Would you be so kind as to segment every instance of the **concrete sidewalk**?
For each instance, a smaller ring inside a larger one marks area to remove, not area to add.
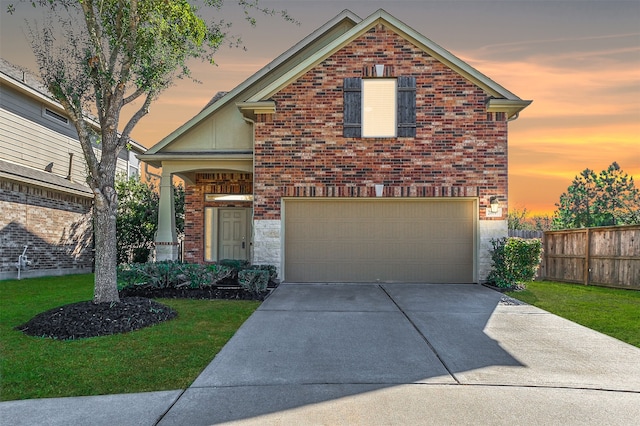
[[[640,416],[640,350],[536,308],[514,303],[497,292],[475,285],[381,284],[282,284],[244,324],[189,389],[157,393],[0,402],[0,424],[173,425],[204,425],[228,422],[239,424],[544,424],[635,424]]]

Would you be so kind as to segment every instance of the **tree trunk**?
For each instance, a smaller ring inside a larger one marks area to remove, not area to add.
[[[95,270],[94,303],[113,302],[119,302],[119,296],[117,288],[117,272],[116,223],[117,201],[115,196],[110,197],[100,194],[95,196],[94,213],[93,211],[94,222],[95,248]]]

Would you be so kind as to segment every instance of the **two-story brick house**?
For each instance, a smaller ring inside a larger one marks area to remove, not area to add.
[[[508,176],[507,125],[531,102],[520,98],[381,9],[364,20],[346,10],[231,91],[215,98],[197,115],[141,156],[144,161],[164,168],[157,247],[158,258],[176,258],[170,178],[175,174],[186,180],[185,261],[213,262],[223,258],[245,258],[257,264],[269,263],[278,266],[281,278],[291,282],[429,282],[462,283],[483,281],[490,269],[490,239],[507,235]]]

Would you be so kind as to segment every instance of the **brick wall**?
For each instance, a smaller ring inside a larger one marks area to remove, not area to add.
[[[80,197],[57,191],[19,183],[7,180],[0,180],[0,256],[0,279],[14,278],[18,275],[15,265],[26,244],[28,246],[26,254],[32,264],[22,276],[62,275],[72,273],[91,272],[93,263],[91,216],[92,199]]]
[[[341,197],[372,197],[375,183],[384,183],[386,197],[444,197],[464,196],[479,197],[482,220],[491,195],[497,195],[504,205],[507,199],[507,125],[504,114],[487,114],[485,104],[489,95],[436,60],[380,25],[334,54],[272,97],[276,104],[276,113],[258,120],[255,126],[255,187],[254,218],[258,220],[280,219],[280,198],[284,196]],[[417,133],[415,138],[343,138],[343,77],[363,77],[363,69],[375,64],[391,65],[394,76],[416,76]],[[505,220],[505,210],[496,220]]]
[[[250,208],[253,203],[246,201],[205,201],[205,194],[253,194],[253,182],[251,174],[237,173],[197,173],[195,185],[186,185],[185,192],[185,232],[184,261],[192,263],[204,263],[204,234],[205,230],[204,213],[206,207],[241,207]]]

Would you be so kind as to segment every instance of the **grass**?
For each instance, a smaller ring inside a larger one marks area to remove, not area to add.
[[[623,341],[640,348],[640,291],[599,287],[546,281],[535,281],[527,283],[525,291],[512,292],[506,293],[512,297],[538,307],[562,317]]]
[[[37,314],[58,306],[91,299],[93,290],[93,275],[77,275],[0,282],[0,400],[9,400],[154,391],[187,388],[241,325],[261,303],[255,301],[158,299],[180,313],[176,319],[130,333],[70,341],[63,341],[27,336],[12,328],[27,321]]]

